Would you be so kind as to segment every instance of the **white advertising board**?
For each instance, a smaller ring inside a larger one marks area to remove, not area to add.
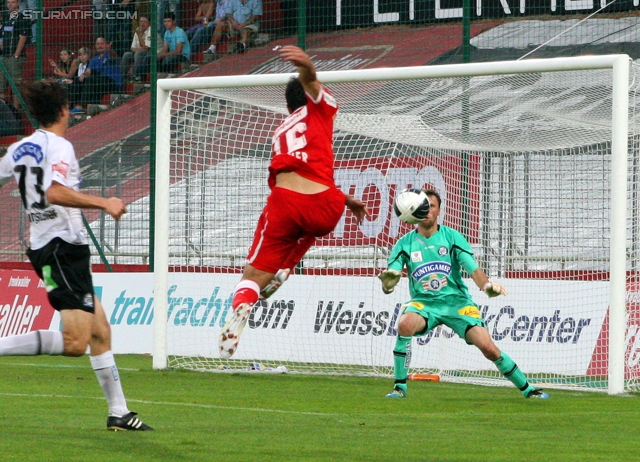
[[[395,327],[400,306],[408,292],[405,278],[391,296],[382,295],[377,278],[339,276],[292,276],[268,302],[254,308],[235,358],[289,361],[337,362],[344,364],[392,365],[392,350],[395,343]],[[489,299],[473,287],[471,291],[496,344],[518,362],[524,371],[566,374],[585,374],[593,355],[608,308],[607,282],[544,281],[544,290],[540,290],[541,280],[508,280],[508,296]],[[239,275],[176,273],[170,275],[168,336],[169,354],[217,357],[217,334],[230,309],[233,290],[239,279]],[[153,275],[146,273],[94,273],[94,281],[113,329],[113,349],[115,353],[152,353],[153,291]],[[493,369],[476,349],[468,346],[448,328],[439,328],[414,342],[412,366],[472,370]]]

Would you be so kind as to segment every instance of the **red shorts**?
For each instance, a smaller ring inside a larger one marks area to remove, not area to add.
[[[319,194],[303,194],[279,187],[274,187],[261,214],[254,236],[253,242],[248,255],[248,263],[259,270],[275,274],[280,269],[289,268],[293,270],[318,237],[326,235],[333,231],[345,211],[345,195],[338,188],[331,188]]]

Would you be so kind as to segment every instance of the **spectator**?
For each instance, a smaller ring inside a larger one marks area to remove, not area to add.
[[[199,5],[196,14],[195,18],[196,24],[187,30],[186,29],[187,36],[190,41],[196,32],[204,27],[207,27],[211,18],[213,17],[215,10],[215,4],[214,0],[199,0]]]
[[[229,0],[228,7],[226,14],[227,22],[222,22],[216,26],[210,48],[204,53],[211,54],[215,54],[217,44],[221,40],[223,33],[227,32],[231,37],[240,35],[240,39],[236,45],[236,52],[243,53],[250,46],[251,35],[258,32],[260,24],[260,19],[263,13],[262,0]]]
[[[83,47],[78,50],[78,64],[76,72],[71,78],[62,80],[67,87],[69,100],[71,105],[74,105],[73,113],[82,113],[83,111],[80,102],[83,86],[87,81],[84,80],[84,74],[88,67],[90,60],[91,51],[88,47]]]
[[[85,72],[79,77],[79,81],[83,82],[82,89],[79,96],[79,105],[95,104],[99,104],[103,95],[118,92],[122,87],[122,77],[121,70],[116,58],[110,53],[109,46],[103,37],[99,37],[96,41],[96,54],[91,60]],[[69,112],[72,114],[81,114],[85,111],[80,107],[76,107]]]
[[[179,65],[190,61],[190,45],[184,30],[176,25],[175,15],[170,12],[165,14],[164,23],[165,30],[163,49],[157,54],[158,68],[158,72],[176,72]],[[151,56],[147,56],[146,61],[145,70],[149,69]]]
[[[159,32],[164,30],[164,22],[165,14],[169,12],[174,13],[174,20],[177,22],[179,18],[179,6],[180,0],[157,0],[157,29]]]
[[[22,78],[22,72],[24,64],[26,60],[26,45],[29,34],[30,23],[19,10],[19,0],[7,0],[7,4],[8,10],[4,10],[2,14],[3,34],[2,57],[1,55],[2,62],[13,82],[18,86]],[[4,72],[0,72],[0,99],[5,99],[5,92],[8,82]],[[19,104],[17,92],[13,92],[13,106],[17,108]]]
[[[51,59],[50,58],[49,62],[53,69],[53,74],[63,80],[71,78],[75,75],[78,69],[78,59],[73,59],[72,53],[66,49],[62,49],[60,52],[60,59],[58,63]]]
[[[190,39],[191,49],[195,52],[203,45],[210,42],[215,29],[221,23],[226,23],[226,15],[228,0],[218,0],[215,6],[215,18],[208,16],[202,17],[202,27],[198,28]],[[203,1],[202,5],[209,2]],[[200,18],[196,15],[196,21]],[[212,6],[215,2],[211,2]],[[189,32],[186,33],[189,37]]]
[[[20,11],[29,10],[33,11],[37,9],[37,0],[20,0]],[[31,38],[30,43],[35,44],[36,43],[37,31],[37,27],[36,20],[33,18],[30,22],[31,26]]]
[[[107,10],[108,6],[106,2],[108,0],[92,0],[93,24],[93,28],[94,40],[96,40],[100,37],[108,37],[108,21],[106,15]]]
[[[138,81],[142,80],[142,76],[144,75],[145,59],[148,55],[151,45],[151,30],[149,18],[146,16],[140,16],[138,28],[135,31],[131,45],[130,50],[123,55],[121,63],[123,79],[130,78],[132,63],[133,65],[133,76],[134,80]]]
[[[130,41],[132,36],[132,18],[134,18],[135,6],[135,2],[130,0],[104,0],[107,5],[107,10],[109,15],[107,19],[107,34],[106,39],[112,45],[112,49],[118,56],[122,56],[129,48]]]
[[[21,125],[21,121],[12,108],[2,100],[0,100],[0,136],[8,136],[20,134],[22,130]]]

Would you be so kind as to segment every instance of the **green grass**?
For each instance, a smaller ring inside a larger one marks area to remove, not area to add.
[[[74,359],[59,357],[0,357],[0,460],[5,461],[269,461],[410,461],[640,461],[640,396],[613,397],[600,393],[551,391],[551,400],[525,400],[515,389],[421,382],[410,383],[408,398],[399,401],[383,398],[393,385],[389,379],[255,374],[232,375],[174,371],[152,371],[150,356],[117,356],[117,360],[130,408],[157,430],[153,432],[110,432],[106,430],[107,407],[87,358]]]

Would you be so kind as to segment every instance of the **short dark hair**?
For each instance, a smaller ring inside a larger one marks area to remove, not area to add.
[[[163,19],[167,19],[168,18],[174,21],[176,20],[176,17],[174,12],[169,12],[171,11],[164,13]]]
[[[436,198],[438,202],[438,207],[440,207],[442,202],[441,197],[438,192],[432,189],[425,189],[421,190],[428,196],[431,196],[436,197]]]
[[[44,127],[48,127],[60,121],[62,114],[64,108],[68,107],[68,96],[66,88],[56,81],[38,80],[40,81],[30,81],[22,83],[21,88],[21,94],[25,101],[29,111],[40,125]]]
[[[299,108],[307,104],[307,97],[304,89],[298,77],[292,77],[289,81],[286,87],[285,94],[286,102],[288,107],[291,112],[293,112]]]

